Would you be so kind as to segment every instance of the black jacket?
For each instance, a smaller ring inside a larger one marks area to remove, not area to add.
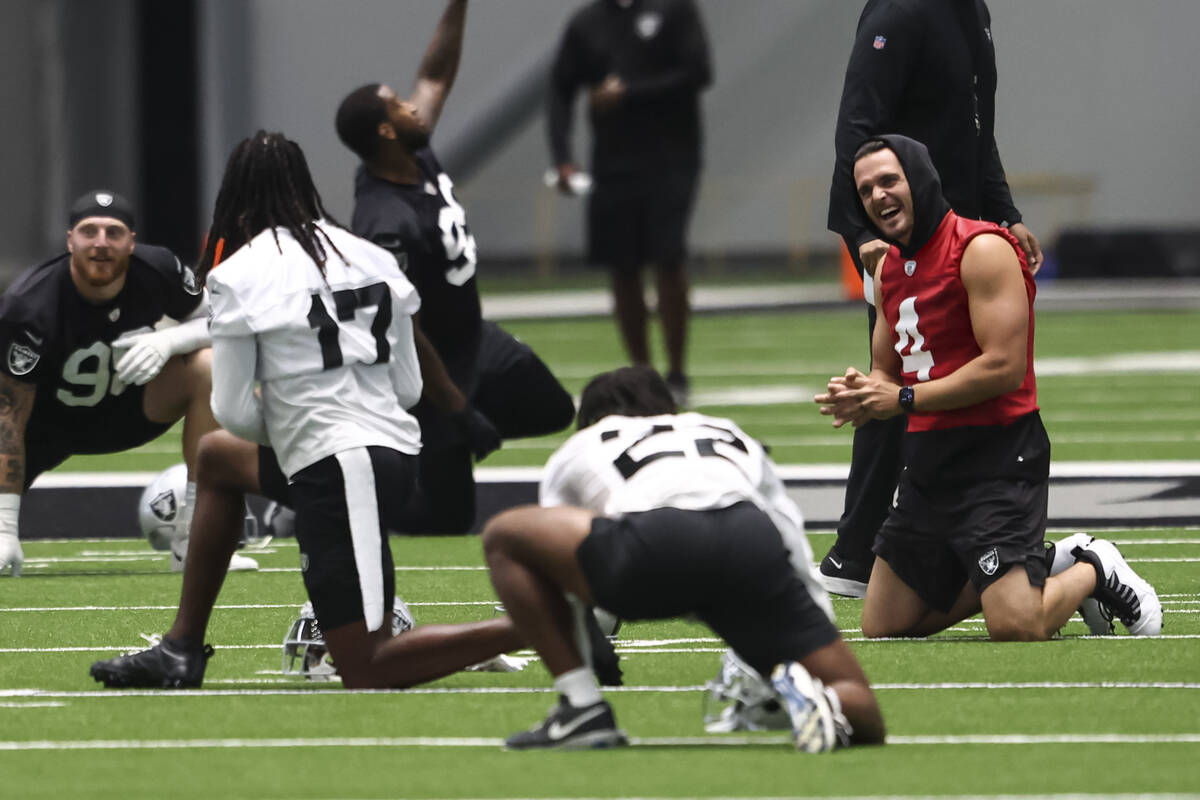
[[[708,44],[699,12],[693,0],[634,0],[627,9],[613,0],[592,0],[571,18],[561,40],[550,78],[547,120],[550,147],[555,166],[573,161],[569,144],[574,99],[579,89],[600,84],[610,73],[619,76],[626,85],[625,97],[618,106],[602,114],[592,113],[592,171],[598,176],[651,172],[664,167],[696,168],[700,165],[702,136],[698,93],[710,84],[712,77]]]
[[[835,137],[837,157],[830,194],[828,228],[859,244],[875,237],[863,224],[852,175],[852,153],[869,137],[886,133],[902,134],[924,143],[941,178],[944,195],[958,215],[1010,225],[1022,219],[1013,202],[994,138],[995,57],[988,10],[983,0],[868,0],[860,18],[845,78]]]

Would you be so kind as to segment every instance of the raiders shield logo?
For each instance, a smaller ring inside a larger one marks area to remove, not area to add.
[[[917,265],[915,260],[907,260],[904,264],[904,271],[907,276],[911,277],[914,273]]]
[[[200,289],[197,278],[191,267],[181,264],[181,277],[184,290],[189,294],[194,296],[200,294]]]
[[[100,192],[95,195],[96,203],[102,207],[107,207],[112,204],[114,199],[113,195],[109,193]]]
[[[13,342],[10,346],[8,353],[8,369],[15,376],[24,376],[34,369],[40,359],[40,354],[27,345]]]
[[[999,561],[997,549],[993,548],[979,558],[978,565],[983,573],[990,576],[995,574],[999,566]]]
[[[178,510],[175,494],[172,490],[166,490],[155,497],[150,501],[149,505],[152,512],[157,518],[165,522],[170,522],[175,520]]]
[[[635,24],[638,35],[644,40],[648,40],[654,37],[660,30],[662,23],[662,19],[661,15],[655,12],[647,12],[638,16]]]

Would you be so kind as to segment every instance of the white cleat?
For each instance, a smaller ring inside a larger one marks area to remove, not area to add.
[[[801,664],[795,661],[778,664],[772,672],[771,683],[784,705],[790,718],[794,743],[797,749],[809,753],[828,752],[847,743],[848,732],[844,717],[840,720],[844,730],[839,731],[840,711],[833,708],[821,682],[811,676]]]
[[[1162,608],[1155,589],[1131,568],[1112,542],[1101,539],[1094,539],[1084,545],[1075,547],[1073,551],[1078,559],[1090,563],[1097,571],[1097,586],[1093,596],[1098,603],[1102,614],[1106,611],[1110,618],[1117,617],[1133,636],[1158,636],[1162,631]]]
[[[1095,539],[1089,533],[1077,532],[1051,544],[1052,552],[1048,564],[1049,576],[1056,576],[1075,564],[1079,562],[1073,552],[1076,547],[1084,547]],[[1088,628],[1091,635],[1112,635],[1114,632],[1112,616],[1095,598],[1087,597],[1081,603],[1079,612]]]

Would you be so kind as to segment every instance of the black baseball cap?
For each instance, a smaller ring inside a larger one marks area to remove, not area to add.
[[[97,189],[86,193],[77,198],[70,208],[69,224],[72,229],[81,220],[89,217],[98,216],[115,218],[125,223],[130,230],[135,229],[135,218],[132,206],[122,195],[104,189]]]

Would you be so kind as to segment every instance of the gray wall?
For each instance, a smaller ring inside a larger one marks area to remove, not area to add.
[[[1200,120],[1196,30],[1200,30],[1200,3],[1193,0],[991,0],[1000,76],[997,139],[1018,200],[1031,226],[1048,241],[1062,225],[1194,225],[1199,221],[1192,190],[1200,171],[1190,147]],[[861,3],[854,0],[700,0],[712,39],[717,81],[705,97],[708,165],[693,225],[694,250],[717,255],[749,251],[789,252],[798,257],[834,246],[824,226],[833,129],[845,60]],[[432,0],[201,0],[205,207],[209,208],[230,145],[259,127],[284,130],[303,144],[332,212],[348,219],[354,158],[336,141],[331,116],[342,94],[361,83],[379,79],[406,91],[443,6]],[[121,58],[112,64],[113,45],[123,34],[118,20],[133,0],[0,0],[7,24],[0,31],[0,90],[9,113],[0,138],[7,192],[0,193],[0,261],[24,260],[60,242],[58,215],[98,164],[111,166],[115,181],[133,179],[136,169],[120,114],[101,114],[64,132],[54,127],[100,75],[121,74]],[[531,255],[543,264],[553,253],[581,250],[581,204],[543,189],[539,179],[548,161],[540,115],[500,145],[489,163],[458,184],[484,255]],[[434,142],[445,156],[476,132],[480,115],[550,51],[575,3],[564,0],[478,0],[470,8],[464,62]],[[98,6],[118,22],[108,35],[80,41],[70,21],[79,9]],[[110,100],[119,112],[135,100],[118,83]],[[67,41],[77,42],[74,57],[60,58]],[[586,131],[579,130],[579,153],[586,154]]]

